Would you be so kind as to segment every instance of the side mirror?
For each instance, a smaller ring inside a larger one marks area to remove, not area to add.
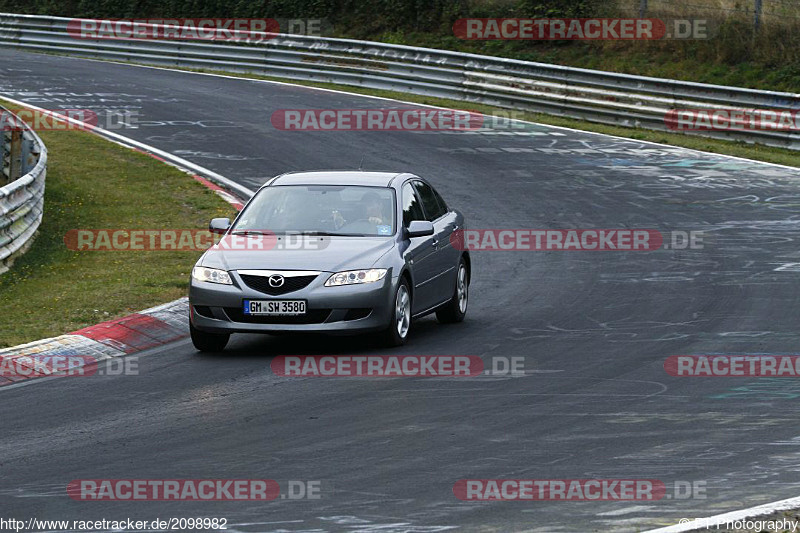
[[[210,221],[209,228],[210,232],[219,234],[223,234],[229,229],[230,225],[230,218],[215,218]]]
[[[431,221],[411,221],[407,229],[407,233],[410,238],[434,235],[434,227]]]

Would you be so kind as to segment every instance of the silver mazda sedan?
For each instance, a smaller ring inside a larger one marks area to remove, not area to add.
[[[469,253],[461,249],[456,231],[464,229],[463,215],[449,207],[433,187],[422,178],[406,173],[347,171],[287,173],[270,180],[256,192],[231,225],[229,219],[212,219],[209,230],[224,235],[219,243],[204,253],[192,270],[189,295],[191,339],[199,351],[222,351],[233,332],[289,333],[294,332],[353,333],[380,332],[388,346],[405,344],[413,319],[435,312],[439,322],[461,322],[467,310],[471,265]]]

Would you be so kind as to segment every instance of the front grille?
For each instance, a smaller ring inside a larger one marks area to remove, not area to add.
[[[309,309],[305,315],[293,316],[259,316],[245,315],[242,308],[225,307],[224,310],[228,317],[235,322],[254,324],[319,324],[324,322],[331,313],[332,309]]]
[[[296,291],[306,287],[318,276],[312,275],[290,277],[284,277],[284,284],[279,287],[271,287],[269,284],[269,276],[260,276],[241,274],[239,275],[247,286],[262,293],[274,296],[286,294],[290,292]]]

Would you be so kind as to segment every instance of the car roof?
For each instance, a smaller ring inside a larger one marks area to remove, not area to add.
[[[388,187],[394,178],[406,174],[395,172],[349,171],[313,171],[309,172],[293,172],[280,175],[268,182],[263,186],[284,185],[343,185]]]

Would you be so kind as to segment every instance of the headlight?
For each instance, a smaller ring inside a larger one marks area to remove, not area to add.
[[[376,282],[384,278],[388,270],[386,269],[370,269],[368,270],[360,270],[346,271],[335,273],[325,282],[325,287],[338,286]]]
[[[203,267],[194,267],[192,271],[192,276],[195,280],[213,283],[232,285],[232,279],[227,271]]]

